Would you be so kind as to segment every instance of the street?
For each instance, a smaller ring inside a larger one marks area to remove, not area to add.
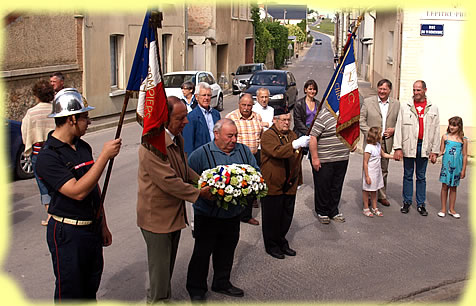
[[[275,301],[320,303],[335,302],[394,302],[411,300],[436,289],[455,284],[463,284],[468,277],[471,236],[469,224],[469,180],[472,168],[468,167],[467,176],[458,189],[456,209],[462,216],[459,221],[450,217],[440,218],[436,215],[440,207],[440,184],[438,180],[441,164],[427,165],[427,217],[420,216],[413,205],[407,215],[400,213],[403,170],[402,162],[390,161],[388,193],[391,206],[382,208],[384,218],[367,218],[362,215],[362,155],[353,152],[350,159],[339,208],[348,221],[341,223],[319,224],[314,211],[312,175],[308,159],[303,161],[304,184],[298,191],[293,222],[287,237],[291,247],[297,251],[297,256],[278,260],[267,255],[264,250],[261,227],[242,223],[240,240],[237,247],[231,281],[246,292],[243,299],[232,298],[209,291],[208,298],[210,302],[247,302],[254,303]],[[123,145],[120,153],[116,159],[106,198],[105,208],[109,227],[113,235],[113,245],[104,249],[105,266],[101,284],[97,297],[99,301],[118,301],[144,305],[148,281],[147,260],[145,243],[136,222],[137,176],[137,155],[141,130],[137,123],[129,123],[124,126],[122,133]],[[10,182],[10,232],[4,267],[7,276],[17,284],[26,298],[32,301],[52,302],[54,290],[54,278],[50,256],[46,242],[46,228],[39,224],[46,214],[41,204],[35,179]],[[299,97],[303,96],[303,83],[312,77],[319,85],[318,100],[322,97],[333,71],[333,55],[328,36],[313,33],[323,40],[323,45],[312,45],[305,57],[295,60],[287,69],[293,72],[297,80]],[[187,267],[194,246],[189,228],[183,229],[172,282],[172,302],[189,302],[185,287]],[[93,146],[94,158],[98,156],[104,142],[114,137],[115,127],[85,134],[84,139]],[[238,95],[225,97],[222,117],[238,106]],[[458,292],[452,292],[437,300],[455,301]],[[260,209],[253,209],[253,215],[261,222]]]

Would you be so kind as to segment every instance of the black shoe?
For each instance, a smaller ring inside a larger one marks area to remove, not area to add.
[[[285,255],[292,256],[296,256],[296,251],[295,251],[288,246],[284,248],[283,247],[282,251]]]
[[[226,289],[218,289],[220,290],[214,289],[212,287],[212,291],[230,296],[235,297],[242,297],[244,296],[244,292],[243,290],[232,285],[230,285],[232,286]]]
[[[407,214],[409,211],[411,204],[404,203],[400,210],[401,212],[402,213]]]
[[[417,211],[421,214],[419,215],[426,216],[428,215],[428,211],[427,213],[425,206],[421,205],[417,207]]]
[[[198,295],[194,296],[191,296],[191,302],[194,303],[198,303],[206,301],[206,299],[205,295]]]
[[[266,251],[268,254],[275,258],[280,259],[284,259],[285,257],[283,253],[275,251]]]

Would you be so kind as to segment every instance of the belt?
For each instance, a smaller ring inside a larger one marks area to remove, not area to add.
[[[51,215],[52,218],[57,221],[60,222],[67,224],[80,226],[84,226],[92,224],[93,221],[85,220],[86,221],[81,220],[69,219],[70,218],[60,217],[55,215]]]

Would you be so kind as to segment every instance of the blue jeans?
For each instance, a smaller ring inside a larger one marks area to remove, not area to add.
[[[421,152],[422,144],[420,140],[417,145],[417,153],[416,158],[411,158],[403,157],[404,166],[403,187],[402,197],[403,195],[403,204],[411,204],[413,196],[413,175],[415,171],[416,177],[416,198],[417,206],[425,205],[426,195],[426,170],[428,162],[428,158],[421,158]]]
[[[36,172],[36,166],[37,156],[39,155],[32,154],[31,157],[34,174],[40,191],[41,199],[41,203],[44,205],[49,205],[50,201],[51,201],[51,197],[48,192],[48,190],[44,183],[42,179],[39,178]]]

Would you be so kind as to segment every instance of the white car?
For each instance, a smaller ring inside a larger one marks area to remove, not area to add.
[[[181,85],[186,81],[190,81],[194,83],[196,88],[198,83],[205,82],[209,84],[212,90],[211,106],[219,111],[223,111],[223,93],[221,88],[216,81],[212,73],[204,71],[180,71],[176,72],[172,72],[164,74],[164,85],[167,96],[176,96],[183,99],[183,94],[181,89]]]

